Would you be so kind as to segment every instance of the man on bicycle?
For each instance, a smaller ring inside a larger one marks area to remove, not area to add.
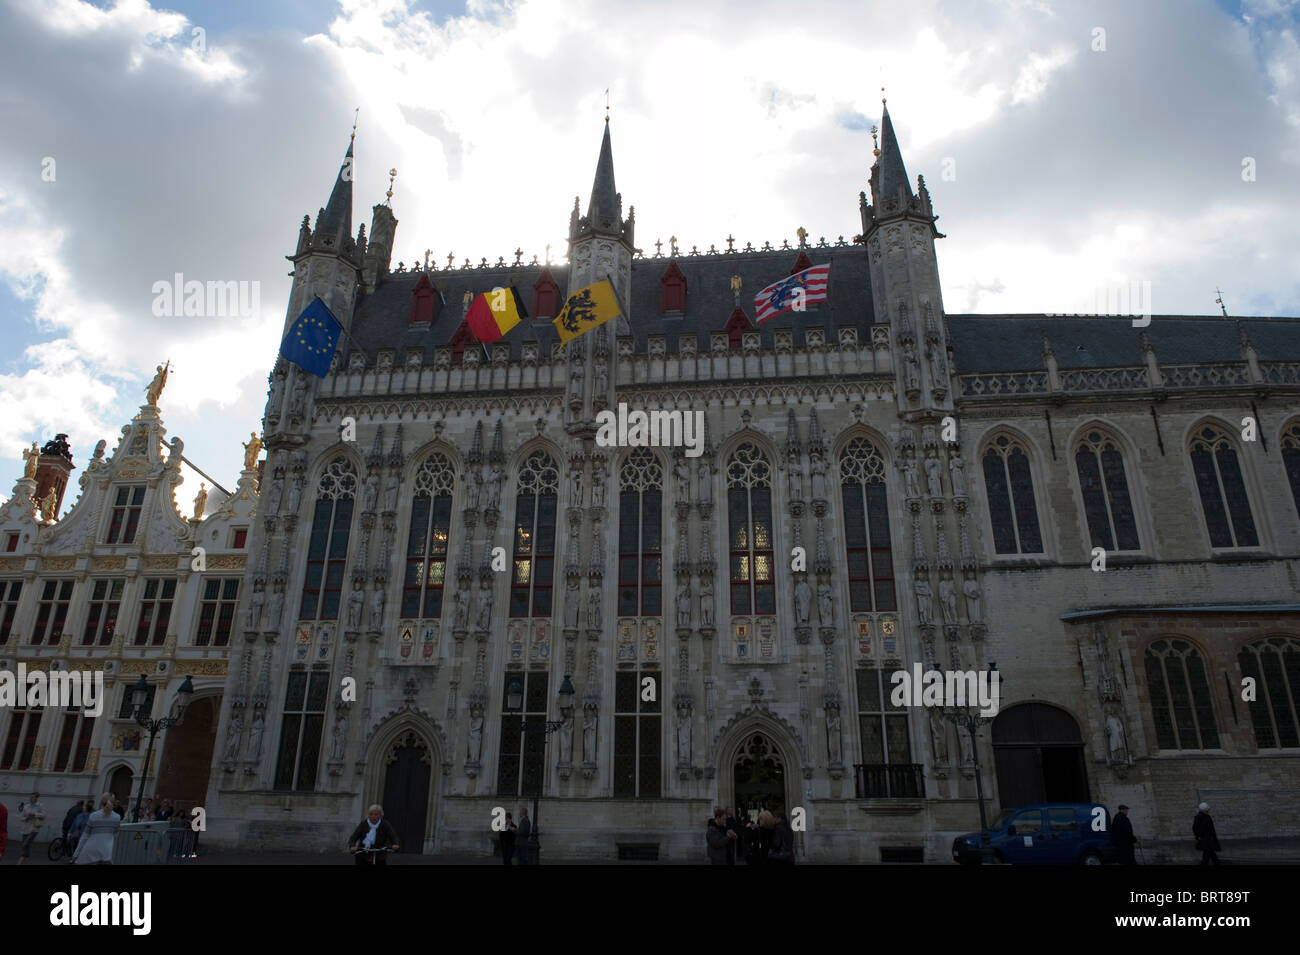
[[[395,831],[389,822],[384,820],[382,807],[376,804],[368,808],[367,815],[349,837],[348,849],[355,854],[355,864],[386,864],[386,848],[396,852],[399,848]]]

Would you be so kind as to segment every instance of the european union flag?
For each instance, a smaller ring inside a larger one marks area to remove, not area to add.
[[[307,372],[322,378],[328,373],[342,329],[340,324],[318,296],[304,310],[292,326],[282,342],[280,354]]]

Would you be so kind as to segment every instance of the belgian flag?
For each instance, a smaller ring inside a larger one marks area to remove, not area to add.
[[[524,318],[528,317],[517,288],[513,287],[507,288],[498,287],[488,292],[480,293],[472,302],[466,314],[466,320],[472,332],[481,343],[488,344],[498,341]]]

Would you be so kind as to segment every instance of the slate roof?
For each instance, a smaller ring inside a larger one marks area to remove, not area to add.
[[[735,306],[729,278],[736,273],[742,277],[740,304],[751,324],[754,318],[753,296],[766,286],[790,274],[800,249],[679,256],[674,260],[687,281],[686,311],[678,316],[661,314],[661,279],[671,260],[665,256],[632,260],[630,323],[638,352],[646,352],[648,335],[665,334],[668,352],[677,351],[679,337],[694,334],[699,351],[708,351],[710,333],[722,332]],[[408,349],[426,348],[426,362],[432,362],[432,349],[447,344],[463,320],[463,292],[484,292],[513,280],[521,292],[526,309],[532,310],[533,287],[544,269],[541,265],[428,272],[430,280],[442,293],[446,303],[437,305],[431,326],[408,327],[412,293],[423,271],[387,275],[374,292],[359,299],[349,332],[372,362],[379,349],[396,349],[399,363]],[[827,328],[827,342],[834,342],[838,326],[857,326],[860,341],[870,341],[870,326],[874,321],[866,251],[862,246],[847,245],[805,249],[813,264],[831,263],[828,302],[810,306],[804,314],[784,313],[759,328],[763,348],[772,348],[774,328],[793,328],[793,346],[803,347],[805,327]],[[549,356],[557,335],[551,322],[529,319],[512,329],[501,341],[510,345],[511,359],[519,359],[524,341],[539,341],[542,356]],[[568,289],[568,265],[550,266],[562,300]]]
[[[1132,316],[1062,317],[1031,315],[947,315],[947,324],[957,373],[1017,372],[1044,369],[1043,337],[1046,333],[1060,370],[1142,366],[1145,362],[1140,339],[1144,331],[1161,365],[1244,360],[1238,337],[1238,323],[1244,327],[1261,361],[1300,360],[1300,318],[1228,318],[1209,316],[1154,316],[1145,328],[1134,327]]]

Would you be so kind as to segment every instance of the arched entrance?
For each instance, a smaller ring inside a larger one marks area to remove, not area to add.
[[[198,697],[188,705],[182,723],[167,730],[166,743],[152,788],[154,796],[169,799],[175,808],[204,805],[215,742],[217,721],[220,713],[221,695]]]
[[[992,735],[1001,808],[1040,802],[1087,802],[1091,800],[1087,779],[1082,736],[1074,718],[1064,709],[1041,703],[1022,703],[1002,711],[993,722]]]
[[[109,776],[106,791],[113,794],[115,798],[125,805],[129,803],[132,793],[134,778],[134,774],[129,766],[120,766]],[[99,794],[95,794],[94,799],[97,810]]]
[[[386,819],[394,828],[403,853],[423,854],[426,839],[431,839],[432,818],[430,794],[432,790],[434,760],[432,750],[426,741],[413,730],[408,729],[391,740],[384,750],[382,795],[380,800]]]
[[[731,766],[732,796],[738,817],[755,819],[762,810],[788,812],[787,799],[787,772],[781,752],[767,735],[761,732],[751,732],[746,735],[737,749]]]

